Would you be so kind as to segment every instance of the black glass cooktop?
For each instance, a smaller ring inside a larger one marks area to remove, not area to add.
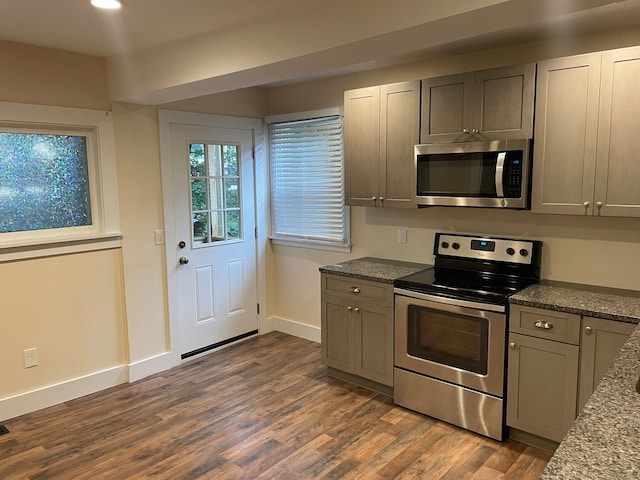
[[[508,297],[513,294],[534,283],[536,280],[508,275],[498,275],[486,272],[451,270],[437,267],[433,267],[398,279],[394,283],[395,287],[423,293],[433,294],[441,296],[503,305],[508,303]]]

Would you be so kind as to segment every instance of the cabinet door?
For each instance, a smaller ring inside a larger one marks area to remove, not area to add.
[[[380,88],[376,86],[368,88],[346,91],[344,95],[344,142],[345,164],[345,184],[346,204],[356,206],[377,206],[380,153],[380,127],[379,123],[380,115],[379,107],[380,103]]]
[[[473,140],[497,140],[513,138],[532,138],[535,79],[535,64],[528,64],[476,72],[474,78],[474,100],[472,126],[467,128],[478,130],[477,134],[473,135]]]
[[[322,362],[328,366],[350,373],[355,373],[355,320],[353,312],[353,303],[346,299],[329,295],[322,295],[321,300],[321,354]]]
[[[379,202],[379,206],[417,208],[412,201],[412,192],[414,188],[414,145],[419,144],[420,114],[420,81],[409,82],[382,86],[380,93],[381,102],[380,135],[380,187],[379,196],[383,199]]]
[[[354,310],[356,325],[356,374],[385,385],[393,386],[393,308],[366,304],[362,304]]]
[[[576,414],[577,386],[579,350],[578,346],[511,333],[509,340],[507,399],[507,425],[544,438],[560,442],[575,420]]]
[[[626,48],[602,53],[602,78],[600,112],[599,117],[597,162],[595,196],[596,214],[612,216],[640,217],[640,136],[638,132],[638,105],[640,105],[640,89],[638,83],[640,76],[640,47]]]
[[[422,93],[421,128],[420,143],[443,143],[469,140],[469,132],[472,128],[473,88],[473,73],[468,73],[422,80]]]
[[[619,353],[622,347],[637,326],[633,324],[589,317],[583,317],[582,321],[583,325],[581,343],[580,368],[579,398],[578,411],[582,410],[588,399]]]
[[[598,121],[601,53],[596,53],[546,61],[538,63],[538,72],[536,102],[536,120],[532,188],[532,212],[585,215],[591,215],[593,211],[593,200]]]

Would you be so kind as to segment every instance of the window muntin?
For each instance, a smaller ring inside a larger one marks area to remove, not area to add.
[[[93,222],[90,191],[90,176],[88,159],[89,139],[86,134],[75,132],[59,132],[37,133],[0,128],[0,233],[28,232],[38,230],[60,229],[91,226]]]
[[[292,121],[274,122],[269,125],[271,187],[271,207],[272,239],[297,242],[312,246],[348,247],[348,211],[344,203],[343,140],[342,115],[331,115]]]
[[[192,236],[192,245],[198,246],[242,240],[242,222],[240,198],[240,193],[239,145],[224,144],[190,143],[189,148]]]

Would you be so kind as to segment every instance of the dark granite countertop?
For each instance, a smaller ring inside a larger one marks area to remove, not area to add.
[[[572,427],[557,449],[541,477],[542,480],[599,480],[610,479],[623,480],[640,479],[640,395],[636,390],[636,384],[640,375],[640,327],[637,327],[604,377],[597,387]],[[640,320],[640,292],[549,281],[545,281],[530,287],[509,298],[511,303],[568,312],[576,314],[638,324]]]
[[[541,308],[545,308],[599,318],[608,319],[632,323],[640,323],[640,292],[636,291],[593,286],[551,281],[543,281],[539,284],[533,285],[510,297],[510,303]]]
[[[636,383],[640,375],[640,326],[634,332],[622,348],[621,352],[590,398],[587,404],[558,448],[541,476],[541,480],[597,480],[612,479],[619,480],[640,479],[640,407],[640,393],[636,393]]]
[[[431,265],[418,263],[400,261],[371,257],[365,257],[357,259],[325,266],[319,268],[320,272],[334,274],[371,281],[375,281],[383,283],[393,283],[395,279],[411,274],[432,266]]]

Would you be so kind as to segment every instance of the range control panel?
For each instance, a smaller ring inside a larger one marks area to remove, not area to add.
[[[532,259],[536,248],[536,241],[485,237],[475,237],[466,235],[448,234],[436,234],[435,254],[472,259],[479,259],[531,265],[535,260]]]

